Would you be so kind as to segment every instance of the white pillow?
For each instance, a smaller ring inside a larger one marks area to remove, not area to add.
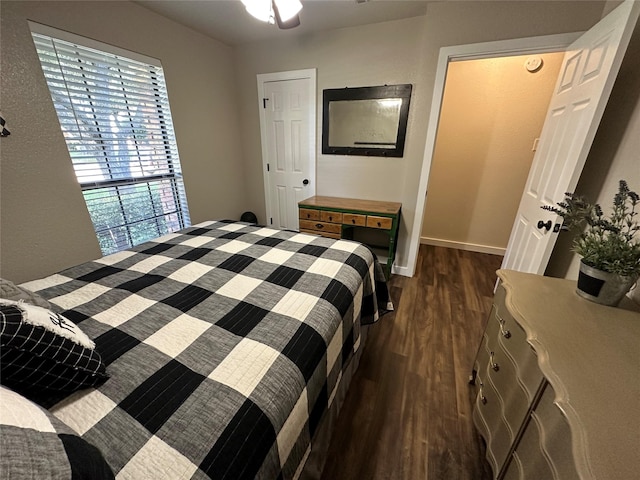
[[[71,321],[63,316],[50,310],[21,301],[16,301],[4,299],[0,299],[0,305],[13,305],[23,312],[23,321],[31,325],[43,327],[48,330],[56,334],[74,342],[86,348],[95,349],[95,343]]]

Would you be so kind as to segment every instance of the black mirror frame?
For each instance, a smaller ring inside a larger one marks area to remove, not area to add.
[[[409,107],[412,89],[412,84],[397,85],[332,89],[323,89],[323,113],[322,136],[322,154],[394,157],[402,157],[404,153]],[[380,99],[388,98],[402,98],[395,148],[345,147],[329,145],[329,106],[332,101]]]

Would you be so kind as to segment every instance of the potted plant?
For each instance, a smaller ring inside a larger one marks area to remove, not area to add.
[[[582,197],[567,192],[564,201],[557,203],[558,206],[546,206],[540,207],[563,217],[563,229],[576,232],[572,250],[582,257],[580,266],[577,293],[590,300],[607,305],[617,305],[638,279],[640,275],[640,226],[637,219],[640,200],[640,196],[629,188],[626,181],[620,179],[618,192],[614,197],[611,215],[605,217],[600,204],[591,204]]]

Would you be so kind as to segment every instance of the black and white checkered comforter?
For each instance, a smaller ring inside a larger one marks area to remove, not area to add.
[[[206,222],[180,232],[25,285],[56,304],[94,340],[112,378],[99,388],[78,392],[50,409],[53,413],[101,450],[119,479],[188,479],[297,478],[311,449],[311,440],[326,409],[333,401],[343,368],[360,345],[360,319],[378,319],[374,259],[368,249],[357,243],[230,222]],[[387,292],[377,293],[387,301]]]

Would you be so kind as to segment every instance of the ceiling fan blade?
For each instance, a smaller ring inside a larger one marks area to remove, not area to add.
[[[283,21],[279,12],[276,2],[272,1],[273,10],[275,15],[276,23],[280,29],[288,29],[296,27],[300,25],[300,21],[299,14],[297,14],[291,18],[286,21]]]
[[[288,29],[296,27],[300,25],[300,20],[299,15],[296,15],[289,20],[285,22],[281,21],[278,15],[276,15],[276,20],[279,28],[282,29]]]

